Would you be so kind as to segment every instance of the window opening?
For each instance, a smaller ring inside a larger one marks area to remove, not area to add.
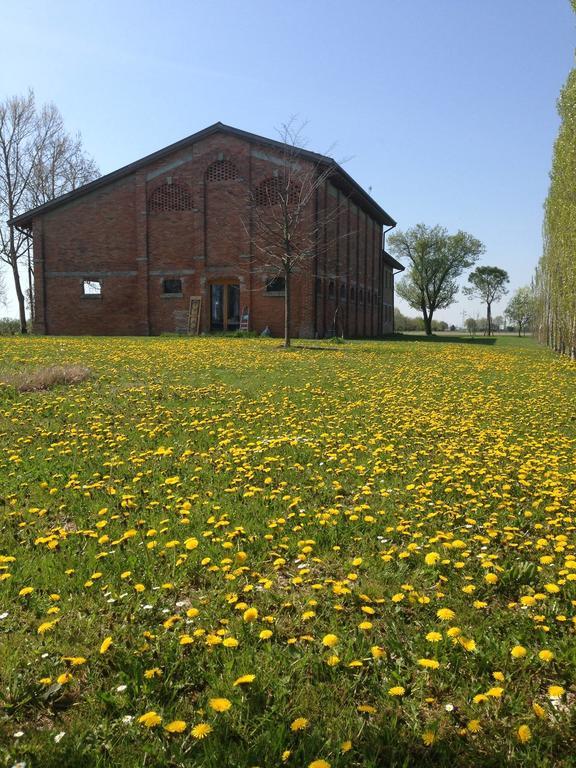
[[[150,196],[148,202],[148,208],[149,212],[161,212],[184,211],[192,210],[192,197],[190,192],[186,186],[180,184],[168,183],[164,183],[153,191]]]
[[[89,280],[87,279],[83,281],[83,296],[100,296],[102,293],[102,282],[99,280]]]
[[[163,280],[163,294],[182,294],[182,279],[168,278]]]
[[[206,171],[205,177],[207,182],[213,182],[234,180],[239,179],[237,167],[230,160],[220,159],[209,165]]]

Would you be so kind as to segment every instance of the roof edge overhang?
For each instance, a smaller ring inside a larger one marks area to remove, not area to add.
[[[382,257],[385,263],[397,270],[401,271],[405,271],[405,266],[398,261],[387,252],[388,251],[382,250]]]
[[[217,133],[222,133],[240,138],[254,144],[265,145],[279,150],[286,146],[283,142],[264,137],[218,122],[170,145],[77,188],[48,202],[10,219],[8,224],[24,228],[31,227],[34,218],[136,172],[142,168],[188,146]],[[335,174],[344,182],[345,186],[351,190],[351,194],[364,203],[381,223],[391,227],[397,224],[376,202],[335,160],[327,156],[304,149],[298,148],[298,154],[324,167],[333,166]]]

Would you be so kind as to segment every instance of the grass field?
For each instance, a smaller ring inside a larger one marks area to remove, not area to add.
[[[0,339],[0,380],[21,381],[55,364],[90,368],[86,382],[20,393],[11,383],[0,387],[0,766],[294,766],[576,766],[576,366],[541,349],[529,339],[501,338],[495,341],[449,337],[432,344],[410,336],[404,341],[353,343],[284,352],[275,340],[29,338]]]

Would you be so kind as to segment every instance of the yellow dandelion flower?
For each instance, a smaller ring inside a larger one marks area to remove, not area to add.
[[[352,742],[351,740],[347,740],[342,743],[340,749],[342,753],[346,753],[352,749]]]
[[[437,669],[440,667],[440,663],[437,660],[425,658],[418,659],[418,664],[423,667],[429,669]]]
[[[239,642],[236,638],[232,637],[228,637],[223,640],[222,645],[227,648],[234,648],[238,647],[239,643]]]
[[[181,720],[176,720],[164,726],[164,730],[170,733],[181,733],[185,731],[187,726],[186,722]]]
[[[307,728],[309,724],[309,720],[303,717],[298,717],[291,723],[290,727],[293,732],[296,732]]]
[[[308,766],[308,768],[331,768],[331,764],[326,761],[323,759],[319,759],[312,761]]]
[[[554,654],[552,651],[544,649],[538,653],[538,658],[544,662],[548,662],[554,659]]]
[[[467,726],[467,730],[472,733],[477,733],[481,731],[482,727],[480,721],[476,719],[473,719],[468,722]]]
[[[430,730],[426,730],[422,735],[422,740],[425,746],[430,746],[434,744],[436,740],[436,733]]]
[[[210,724],[202,722],[196,725],[191,729],[191,733],[194,738],[199,740],[204,738],[214,730]]]
[[[192,550],[196,549],[199,545],[199,541],[196,538],[193,537],[186,539],[184,543],[186,549],[188,550]]]
[[[517,732],[517,736],[518,740],[522,743],[526,743],[531,739],[532,735],[529,726],[525,724],[519,726]]]
[[[243,614],[243,618],[245,622],[252,622],[256,620],[258,616],[258,610],[254,606],[245,610]]]
[[[334,634],[326,634],[322,640],[322,644],[326,647],[333,648],[338,644],[339,640],[338,636]]]
[[[527,652],[526,648],[520,645],[517,645],[512,648],[510,653],[512,657],[518,659],[518,658],[522,658],[526,656]]]
[[[29,586],[21,589],[18,593],[20,597],[26,596],[34,592],[34,588]]]
[[[220,713],[228,711],[231,707],[232,703],[229,699],[225,698],[213,698],[209,700],[209,706],[215,711]]]
[[[246,674],[239,677],[234,681],[233,686],[238,686],[252,683],[255,679],[255,674]]]
[[[154,727],[158,725],[162,722],[162,717],[154,711],[149,711],[143,715],[138,718],[138,722],[146,727],[150,728]]]
[[[540,705],[536,702],[533,702],[532,707],[532,709],[534,713],[537,717],[541,719],[545,719],[546,717],[546,710]]]
[[[397,697],[402,697],[405,693],[405,688],[402,686],[392,686],[388,691],[389,695]]]
[[[259,639],[263,640],[267,640],[271,638],[273,634],[272,630],[264,629],[266,630],[262,630],[259,634]]]
[[[436,615],[439,619],[447,621],[453,619],[455,615],[454,611],[448,608],[442,608],[437,611]]]
[[[366,704],[358,705],[357,709],[359,712],[369,714],[374,714],[378,711],[377,710],[374,706]]]
[[[494,698],[501,698],[502,695],[504,691],[504,687],[492,687],[494,688],[490,688],[486,693],[486,696]]]
[[[99,650],[100,654],[104,654],[109,648],[112,644],[112,637],[108,636],[102,642]]]
[[[427,632],[426,639],[429,642],[440,642],[442,639],[442,634],[436,631]]]
[[[72,680],[72,676],[71,674],[66,672],[61,674],[57,677],[57,681],[60,685],[64,685]]]
[[[340,663],[340,659],[341,658],[334,654],[325,659],[328,666],[334,667]]]
[[[548,687],[548,694],[551,699],[559,698],[565,693],[565,689],[559,685],[552,685]]]

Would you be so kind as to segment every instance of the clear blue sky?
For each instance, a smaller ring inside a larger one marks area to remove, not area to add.
[[[541,252],[542,205],[546,195],[553,143],[559,124],[554,104],[574,59],[576,25],[568,0],[308,0],[165,0],[79,0],[4,0],[1,7],[0,98],[34,88],[39,102],[54,101],[63,113],[68,130],[81,132],[86,147],[106,173],[217,121],[275,138],[275,128],[293,114],[308,122],[305,132],[310,150],[328,151],[338,160],[346,159],[345,168],[405,228],[420,221],[468,231],[484,241],[487,250],[482,262],[509,270],[512,289],[529,282]],[[472,315],[481,308],[464,298],[438,318],[461,324],[463,310]]]

